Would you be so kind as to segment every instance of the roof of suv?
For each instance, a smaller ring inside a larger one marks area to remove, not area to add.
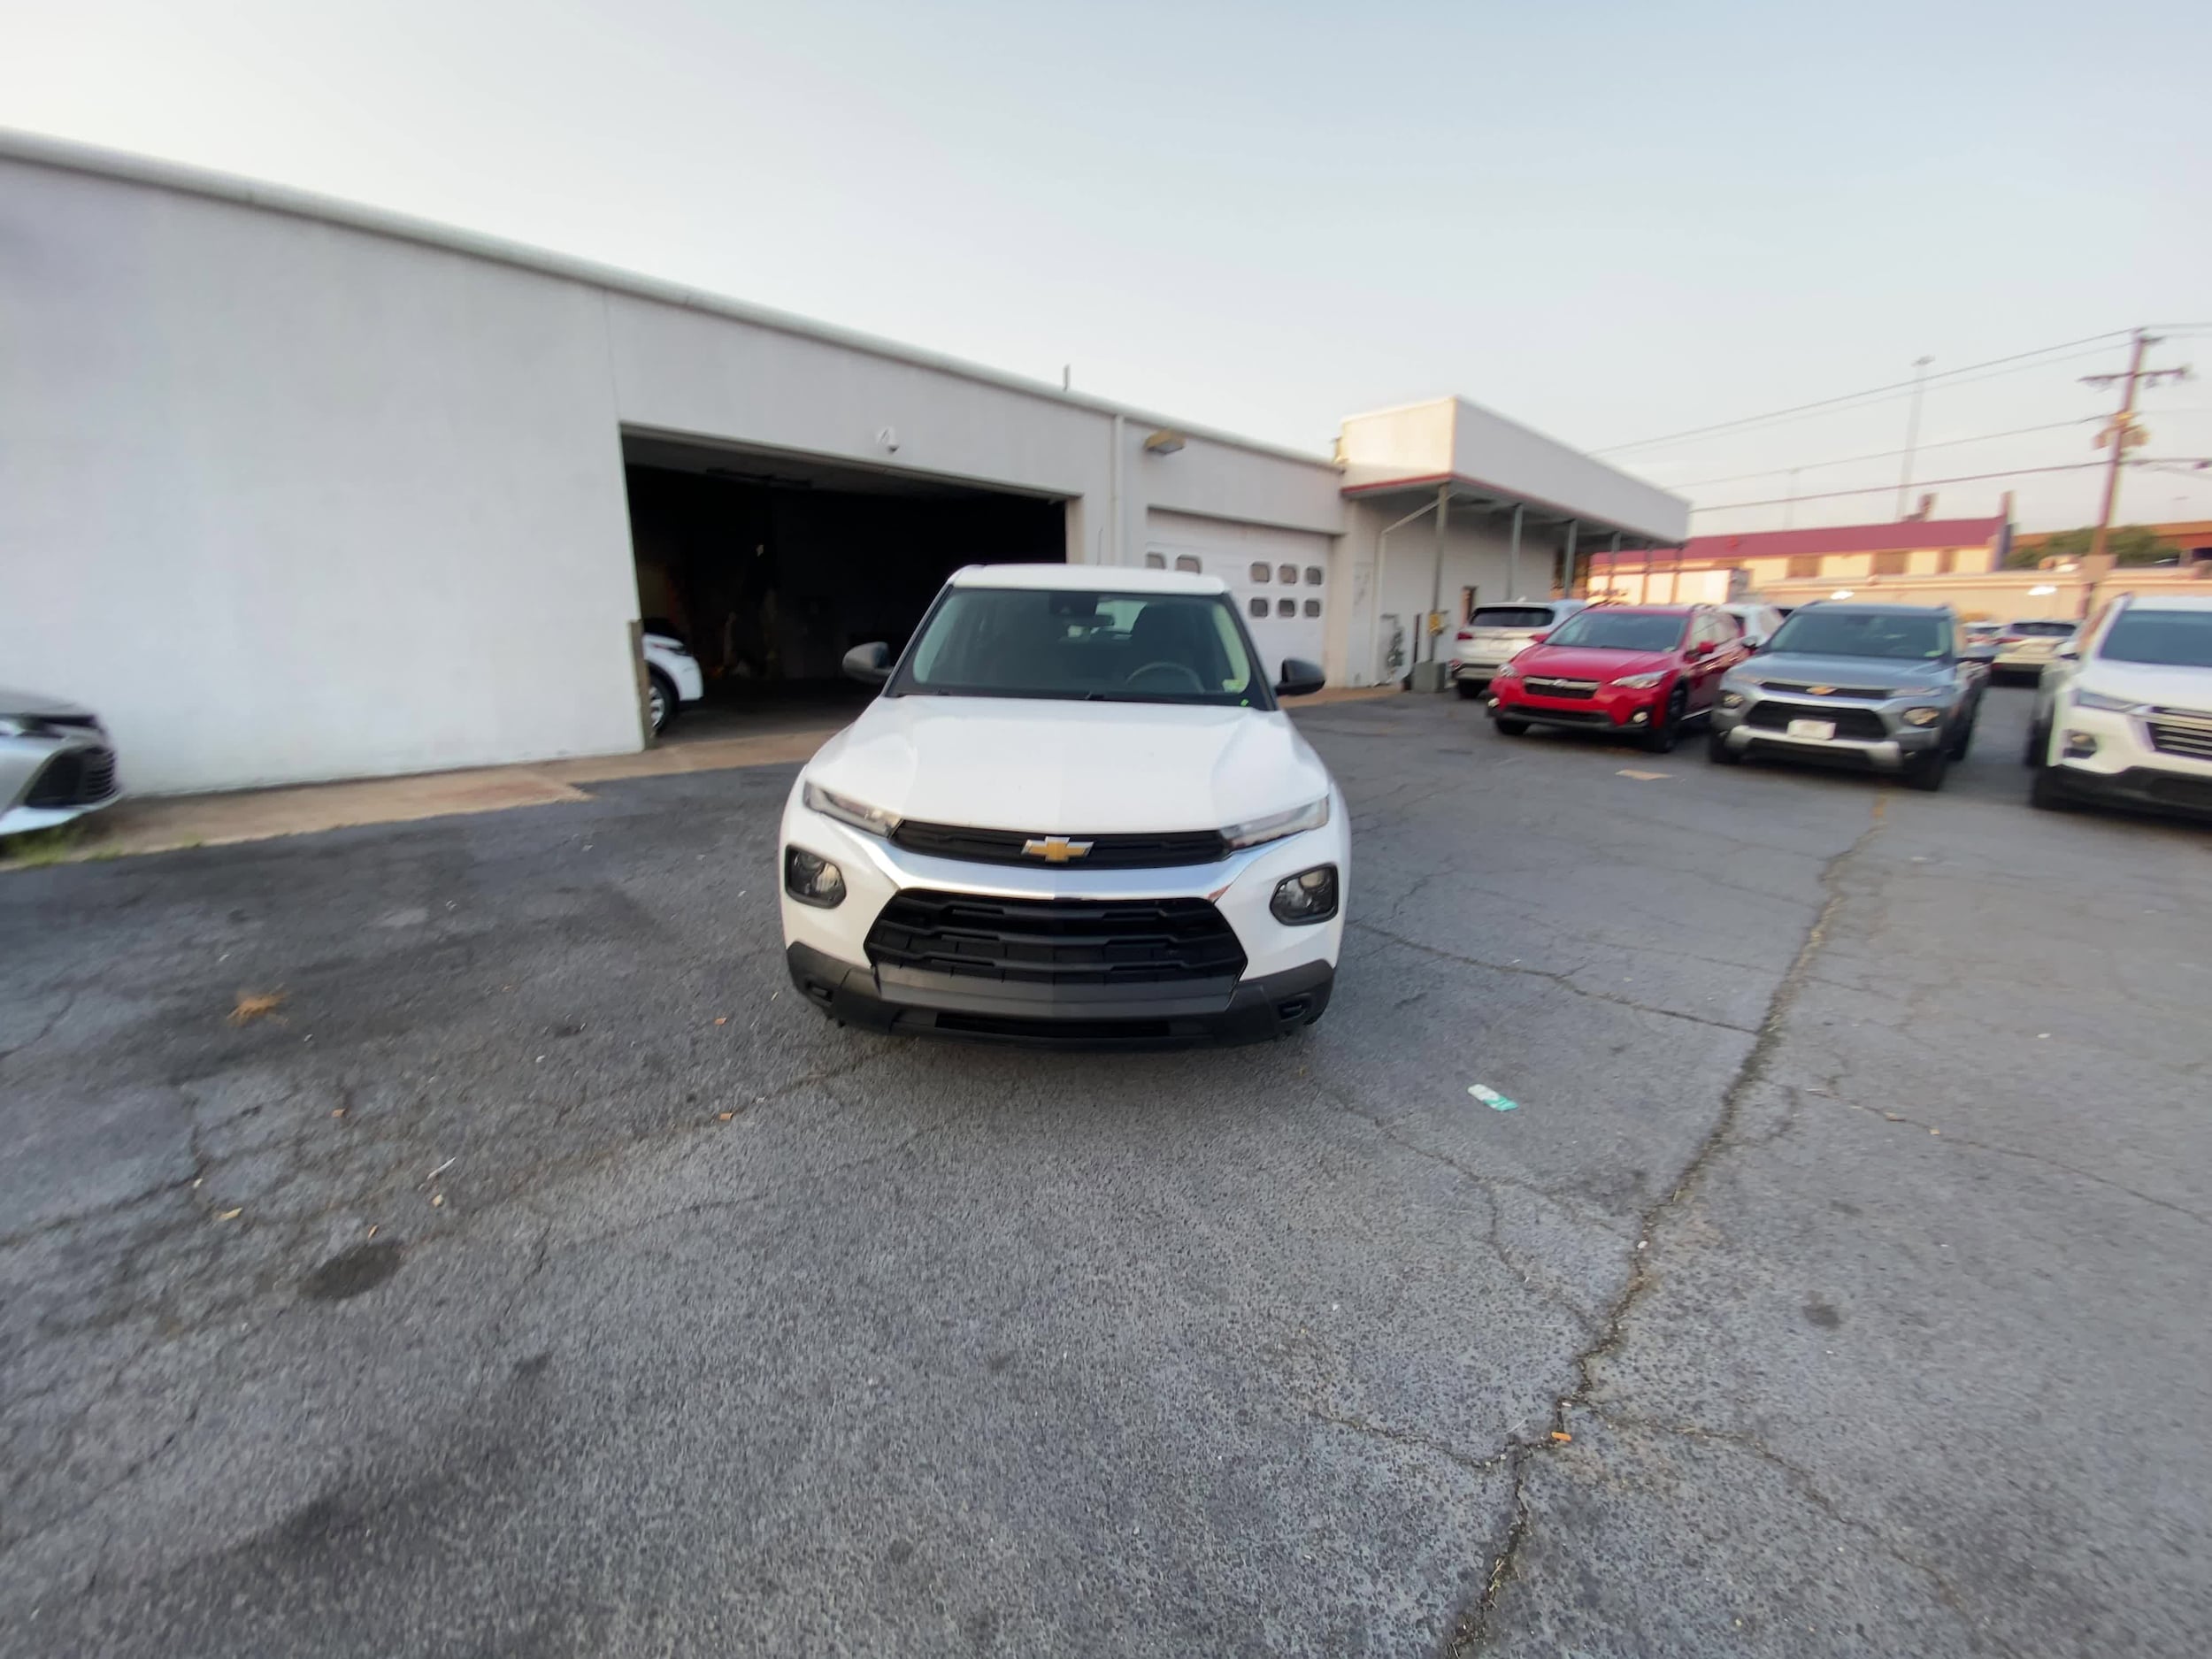
[[[1863,614],[1890,614],[1904,616],[1948,616],[1953,614],[1951,607],[1945,605],[1920,605],[1853,601],[1809,601],[1797,607],[1799,611],[1829,611]]]
[[[1225,584],[1217,578],[1190,573],[1120,566],[1056,564],[1009,564],[966,566],[953,573],[949,585],[962,587],[1050,590],[1218,595],[1228,591]]]
[[[2148,611],[2212,611],[2212,595],[2154,595],[2133,593],[2122,596],[2128,609]]]

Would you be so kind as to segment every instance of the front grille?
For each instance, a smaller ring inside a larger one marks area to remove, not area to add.
[[[1540,723],[1600,726],[1611,726],[1614,723],[1610,716],[1601,709],[1578,710],[1562,710],[1522,708],[1507,714],[1506,718],[1525,718]]]
[[[1571,699],[1586,699],[1594,697],[1597,688],[1597,682],[1590,680],[1524,677],[1524,686],[1533,695]]]
[[[1116,985],[1233,979],[1241,974],[1247,961],[1233,931],[1211,902],[1198,897],[1112,901],[1012,899],[914,889],[899,893],[884,908],[867,936],[865,949],[874,966],[1053,986]]]
[[[2212,761],[2212,725],[2187,725],[2153,719],[2147,722],[2153,748],[2159,752],[2201,760]]]
[[[1767,689],[1795,695],[1830,696],[1866,701],[1886,701],[1901,694],[1894,690],[1884,688],[1816,686],[1810,683],[1796,683],[1771,680],[1763,682]]]
[[[2212,811],[2212,780],[2167,774],[2154,774],[2144,782],[2145,792],[2153,799],[2164,804],[2200,811]]]
[[[1164,868],[1215,863],[1224,857],[1228,849],[1217,829],[1194,831],[1068,836],[1071,842],[1089,844],[1089,852],[1069,864],[1085,869]],[[1043,838],[1039,833],[904,821],[890,838],[896,845],[917,853],[976,863],[1037,866],[1049,861],[1022,852],[1025,843]]]
[[[1799,703],[1773,700],[1763,700],[1754,703],[1745,716],[1744,724],[1752,727],[1771,730],[1786,730],[1790,720],[1802,718],[1832,721],[1837,737],[1860,741],[1878,741],[1886,740],[1890,734],[1878,713],[1870,710],[1839,707],[1821,703]]]
[[[93,805],[107,799],[116,792],[116,758],[112,750],[104,748],[69,750],[53,757],[34,780],[21,802],[24,806],[36,808],[64,808]]]

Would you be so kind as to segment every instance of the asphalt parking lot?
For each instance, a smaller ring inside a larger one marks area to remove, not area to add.
[[[916,1044],[836,1030],[785,988],[772,882],[785,766],[594,784],[588,802],[0,877],[0,1629],[35,1655],[798,1654],[2200,1655],[2212,1624],[2212,1341],[2202,1288],[2212,1263],[2212,831],[2139,818],[2029,811],[2017,758],[2026,694],[1994,692],[1975,756],[1933,796],[1837,775],[1644,756],[1574,735],[1503,740],[1456,699],[1340,704],[1300,717],[1356,808],[1348,950],[1329,1016],[1299,1040],[1232,1052],[1085,1057]]]

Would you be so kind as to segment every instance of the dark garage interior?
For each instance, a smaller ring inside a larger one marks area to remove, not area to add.
[[[693,731],[831,712],[864,702],[868,690],[841,678],[841,658],[849,647],[881,639],[900,650],[947,575],[966,564],[1064,561],[1066,553],[1063,502],[799,457],[625,434],[626,474],[641,611],[649,626],[672,629],[699,659],[707,682],[704,705],[687,705],[682,719]]]

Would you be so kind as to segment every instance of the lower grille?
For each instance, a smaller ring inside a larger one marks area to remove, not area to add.
[[[1890,734],[1878,713],[1870,710],[1839,707],[1822,703],[1797,703],[1763,699],[1753,704],[1744,718],[1744,724],[1755,728],[1785,731],[1792,719],[1816,719],[1833,722],[1837,737],[1857,741],[1876,741],[1887,740]]]
[[[1560,710],[1524,705],[1510,710],[1505,718],[1524,718],[1535,722],[1545,723],[1611,726],[1614,723],[1610,716],[1602,710]]]
[[[874,966],[1053,986],[1111,985],[1233,979],[1241,974],[1247,960],[1234,933],[1212,903],[1200,897],[1115,901],[1009,899],[916,889],[901,892],[886,905],[866,938],[865,951]]]
[[[1564,698],[1590,698],[1594,696],[1598,682],[1586,680],[1524,677],[1524,684],[1532,695]]]
[[[1226,844],[1217,829],[1194,831],[1069,836],[1068,841],[1088,845],[1090,851],[1074,862],[1084,869],[1167,868],[1214,863],[1226,856]],[[903,821],[891,837],[895,844],[915,853],[972,862],[1036,867],[1049,861],[1023,852],[1025,844],[1042,838],[1039,833]]]
[[[2153,748],[2159,752],[2202,760],[2212,760],[2212,725],[2198,726],[2151,720],[2147,722]]]
[[[20,803],[32,808],[63,808],[94,805],[111,797],[116,791],[116,757],[111,749],[98,748],[65,751],[54,757],[35,778]]]
[[[2153,799],[2163,803],[2200,811],[2212,811],[2212,780],[2154,774],[2145,781],[2145,792]]]

